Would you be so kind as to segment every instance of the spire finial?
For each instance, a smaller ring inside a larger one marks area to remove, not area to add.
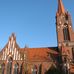
[[[58,12],[56,13],[60,14],[63,13],[64,15],[65,11],[64,6],[62,2],[62,0],[58,0]]]

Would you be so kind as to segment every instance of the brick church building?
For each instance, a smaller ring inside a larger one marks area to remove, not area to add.
[[[68,74],[69,72],[74,73],[74,33],[72,27],[71,17],[69,13],[66,11],[62,2],[62,0],[58,0],[58,9],[56,15],[56,27],[57,37],[58,45],[57,47],[53,47],[39,48],[31,48],[27,47],[23,48],[20,48],[16,41],[16,39],[15,34],[12,34],[9,38],[8,42],[5,46],[0,52],[0,74],[59,74],[56,72],[64,71],[65,74]],[[52,72],[55,71],[55,73]]]

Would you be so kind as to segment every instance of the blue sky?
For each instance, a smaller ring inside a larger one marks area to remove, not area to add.
[[[29,46],[30,47],[48,47],[57,46],[56,28],[55,19],[55,17],[57,9],[58,3],[57,5],[57,0],[0,0],[0,49],[2,49],[8,41],[9,36],[14,32],[16,36],[17,42],[18,43],[20,47],[25,47],[25,44]],[[74,0],[63,0],[63,4],[64,4],[66,10],[68,10],[72,17],[72,22],[74,25],[74,13],[73,15],[74,11]]]

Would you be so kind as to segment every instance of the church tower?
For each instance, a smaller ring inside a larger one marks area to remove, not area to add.
[[[58,43],[58,47],[62,55],[67,55],[70,61],[71,58],[71,60],[74,59],[74,32],[73,31],[71,18],[70,14],[66,11],[62,2],[62,0],[58,0],[58,9],[56,15],[56,23],[57,37]],[[64,59],[64,57],[61,58]]]
[[[66,11],[62,2],[62,0],[58,0],[58,9],[56,15],[56,24],[57,32],[58,42],[58,46],[61,46],[62,43],[73,42],[74,40],[74,33],[72,27],[71,17],[69,13]]]

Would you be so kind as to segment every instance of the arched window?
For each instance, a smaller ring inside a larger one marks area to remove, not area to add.
[[[68,21],[68,17],[69,18],[67,14],[65,16],[66,21],[67,19]]]
[[[72,47],[72,57],[73,59],[72,60],[74,64],[74,47]]]
[[[69,31],[68,26],[65,22],[65,25],[63,26],[65,26],[63,30],[64,39],[65,41],[69,41],[70,39]]]
[[[5,68],[5,64],[3,63],[4,64],[0,64],[0,74],[4,74]]]
[[[2,74],[4,74],[5,66],[4,62],[2,65]]]
[[[24,62],[23,62],[20,67],[20,74],[26,74],[24,73],[25,71],[24,66]]]
[[[11,74],[12,72],[12,59],[11,56],[8,60],[7,67],[7,74]]]
[[[40,63],[39,68],[38,74],[41,74],[42,72],[42,63],[41,65]]]
[[[2,67],[0,63],[0,73],[2,73]]]
[[[35,64],[32,69],[32,74],[37,74],[37,66]]]
[[[20,67],[20,74],[28,74],[27,66],[28,65],[23,62]]]
[[[14,74],[18,74],[19,64],[17,62],[14,66]]]
[[[20,67],[20,74],[22,74],[22,64]]]

